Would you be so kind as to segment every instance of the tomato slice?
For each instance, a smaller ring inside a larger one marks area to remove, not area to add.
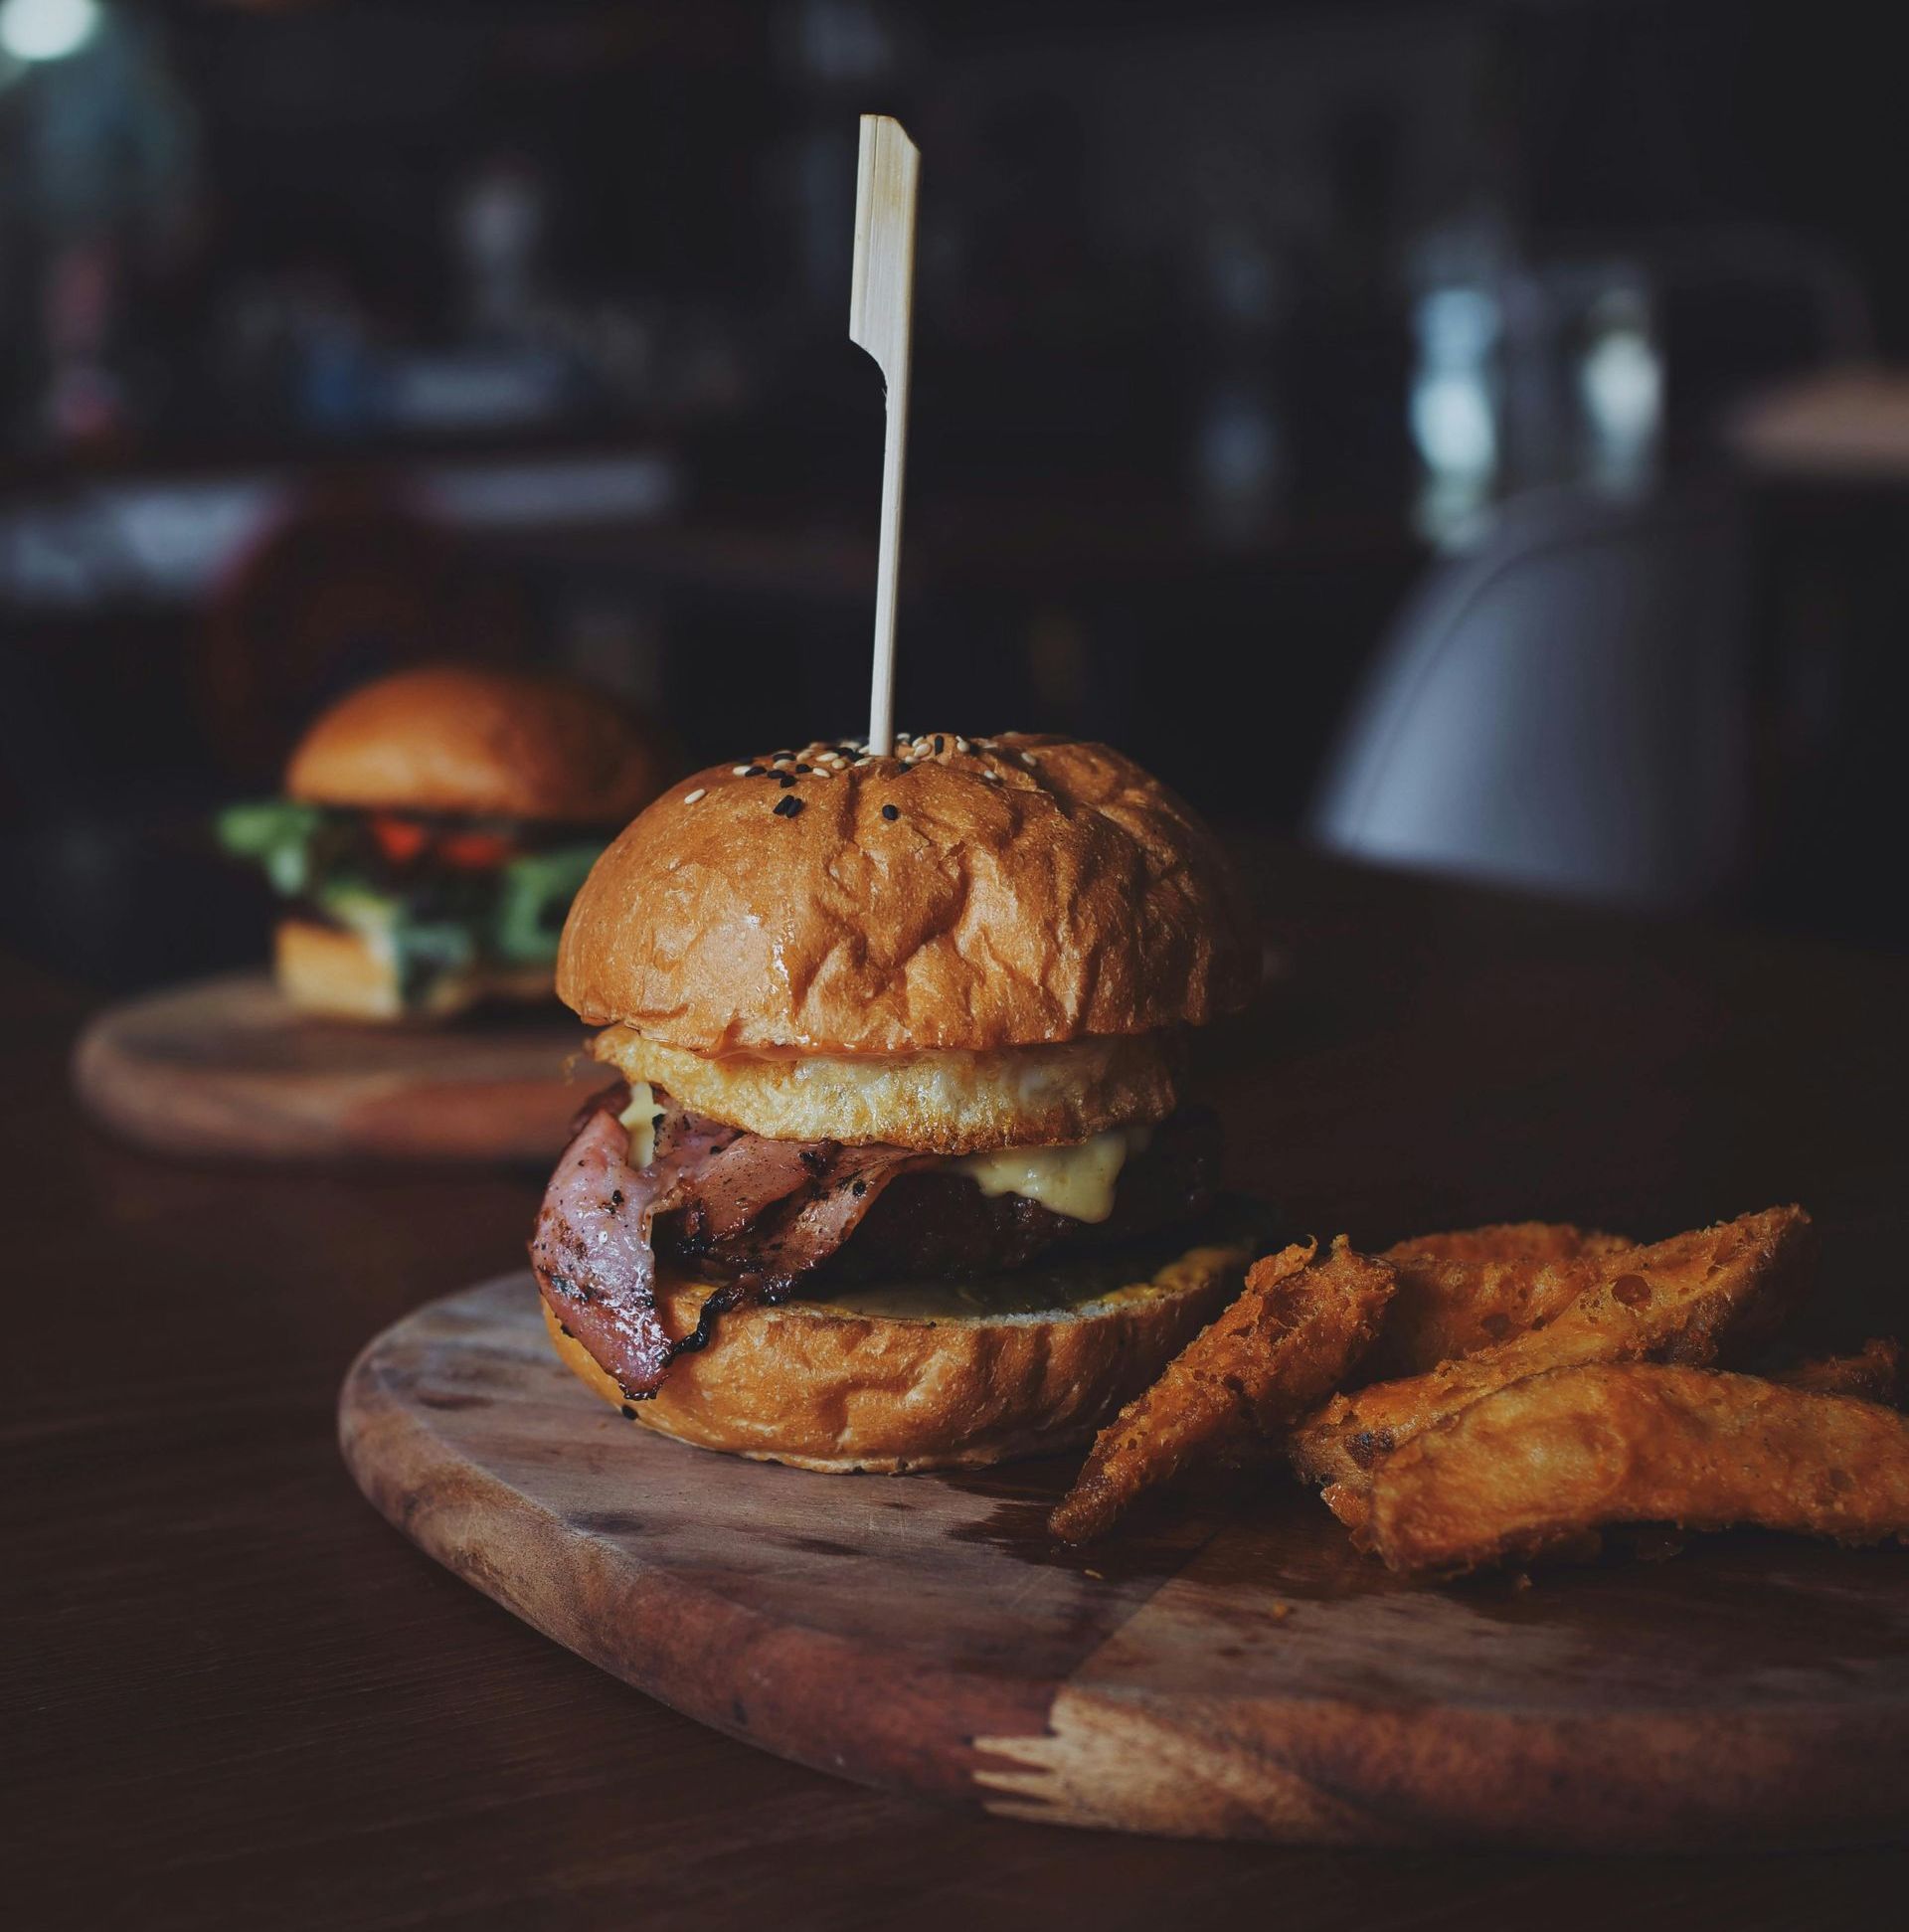
[[[429,840],[429,830],[425,825],[403,818],[380,814],[371,818],[372,832],[386,858],[396,864],[408,864],[419,857]]]
[[[504,834],[481,831],[458,831],[443,834],[438,842],[437,853],[447,865],[468,870],[485,870],[499,868],[512,854],[512,841]]]

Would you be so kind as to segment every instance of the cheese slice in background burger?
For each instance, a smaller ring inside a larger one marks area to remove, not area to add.
[[[1159,1369],[1237,1288],[1251,1244],[1217,1231],[1218,1125],[1183,1099],[1183,1033],[1244,1005],[1258,972],[1250,919],[1215,839],[1181,800],[1128,760],[1101,745],[1025,734],[972,740],[948,734],[901,741],[892,757],[824,743],[714,768],[669,790],[609,845],[579,892],[562,935],[557,990],[598,1033],[591,1050],[621,1077],[586,1111],[550,1182],[530,1249],[552,1335],[565,1362],[637,1421],[695,1444],[831,1471],[970,1466],[1077,1445]]]

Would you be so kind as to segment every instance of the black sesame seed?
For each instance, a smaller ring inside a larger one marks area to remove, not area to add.
[[[767,776],[767,771],[765,767],[753,764],[742,775],[747,778],[755,778]]]
[[[632,1404],[620,1404],[620,1414],[625,1419],[633,1421],[636,1417],[636,1411]]]
[[[892,803],[886,803],[881,807],[882,815],[886,820],[893,821],[899,818],[900,814],[898,807]]]
[[[797,774],[804,775],[809,774],[813,769],[808,763],[798,763],[795,765],[794,770]]]
[[[796,783],[796,779],[793,774],[785,772],[778,775],[779,786],[785,790],[793,787]]]
[[[804,801],[797,797],[784,795],[774,807],[775,815],[792,818],[801,812]]]
[[[940,756],[945,750],[945,736],[936,734],[933,741],[935,753]]]

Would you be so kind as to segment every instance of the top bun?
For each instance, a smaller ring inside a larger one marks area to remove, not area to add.
[[[404,671],[359,688],[320,717],[291,755],[285,787],[293,798],[326,804],[519,818],[593,826],[620,824],[654,795],[664,774],[656,746],[631,713],[606,693],[557,676],[468,666],[435,666]]]
[[[703,772],[665,792],[607,848],[574,901],[559,951],[557,992],[591,1024],[619,1023],[692,1053],[771,1050],[886,1054],[935,1049],[987,1050],[1199,1024],[1245,1003],[1258,959],[1243,901],[1213,836],[1180,799],[1130,761],[1099,744],[1020,734],[970,741],[950,734],[902,742],[893,757],[866,760],[852,747],[820,746]]]

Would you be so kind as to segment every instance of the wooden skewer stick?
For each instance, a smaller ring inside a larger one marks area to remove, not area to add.
[[[861,116],[849,338],[872,356],[886,378],[886,411],[869,739],[869,751],[879,756],[892,752],[897,581],[900,548],[910,367],[913,281],[920,155],[899,121],[884,115]]]

